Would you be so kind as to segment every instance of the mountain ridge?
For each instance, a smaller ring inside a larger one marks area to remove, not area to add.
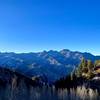
[[[100,56],[95,56],[90,53],[84,52],[84,53],[77,51],[71,51],[67,49],[64,49],[59,51],[53,50],[45,51],[41,52],[33,53],[35,52],[27,53],[18,53],[10,52],[0,53],[0,66],[7,67],[11,69],[13,69],[23,73],[31,77],[35,76],[36,75],[42,75],[40,76],[44,75],[47,76],[47,77],[50,82],[53,81],[58,80],[58,79],[67,75],[72,71],[75,66],[77,67],[80,62],[82,58],[84,58],[88,60],[89,59],[94,62],[95,60],[99,60],[100,58]]]
[[[55,50],[51,49],[49,50],[43,50],[39,51],[27,52],[14,52],[10,51],[12,52],[8,51],[4,51],[6,52],[1,51],[0,53],[4,53],[9,54],[10,53],[15,54],[13,53],[18,54],[23,54],[36,53],[34,54],[44,52],[55,51],[59,52],[64,50],[67,51],[75,52],[80,53],[86,53],[96,56],[100,56],[99,54],[94,54],[90,52],[83,51],[73,50],[67,49]]]

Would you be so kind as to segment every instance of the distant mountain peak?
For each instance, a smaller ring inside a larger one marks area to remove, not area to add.
[[[68,49],[63,49],[59,52],[72,52]]]

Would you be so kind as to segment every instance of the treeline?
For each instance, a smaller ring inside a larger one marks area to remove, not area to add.
[[[100,60],[96,60],[95,62],[90,61],[92,60],[87,60],[83,58],[82,59],[80,63],[76,68],[76,69],[72,71],[70,75],[66,76],[65,78],[61,78],[61,79],[55,82],[55,86],[58,87],[64,88],[62,87],[66,88],[65,87],[69,88],[72,87],[76,87],[78,85],[82,84],[86,81],[90,80],[91,79],[95,76],[94,69],[98,66],[100,66]]]
[[[73,74],[75,74],[77,78],[78,77],[83,77],[87,79],[90,79],[94,77],[95,75],[94,71],[96,71],[94,69],[98,66],[100,66],[100,60],[95,60],[97,61],[93,62],[90,60],[85,60],[84,57],[81,61],[81,62],[78,66],[76,70],[75,70]]]

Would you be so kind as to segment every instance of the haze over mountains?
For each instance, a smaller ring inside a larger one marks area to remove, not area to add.
[[[99,60],[100,58],[100,56],[95,56],[89,53],[83,53],[76,51],[71,51],[67,49],[64,49],[60,51],[52,51],[54,50],[40,52],[36,53],[19,53],[21,54],[13,53],[0,53],[0,66],[2,67],[6,67],[10,69],[15,70],[28,76],[31,77],[38,75],[45,77],[47,77],[48,81],[51,82],[52,82],[60,78],[65,76],[71,72],[80,62],[83,57],[86,59],[89,59],[93,61],[94,62],[95,60]]]

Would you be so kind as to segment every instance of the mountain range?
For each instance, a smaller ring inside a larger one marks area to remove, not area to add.
[[[42,76],[47,78],[48,82],[54,82],[56,80],[60,79],[60,78],[65,76],[69,74],[75,67],[77,67],[81,60],[83,58],[92,60],[94,62],[95,60],[99,60],[100,58],[100,56],[95,56],[90,53],[84,52],[84,53],[76,51],[71,51],[67,49],[64,49],[60,51],[52,51],[54,50],[40,52],[34,53],[12,53],[14,52],[6,53],[8,52],[4,53],[0,53],[0,66],[6,68],[8,68],[12,70],[17,71],[27,76],[32,78],[34,76]]]

